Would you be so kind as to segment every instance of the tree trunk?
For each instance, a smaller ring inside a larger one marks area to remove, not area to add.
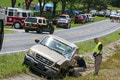
[[[53,10],[53,18],[56,14],[57,2],[54,1],[53,4],[54,5]]]
[[[41,16],[42,4],[42,0],[38,0],[40,9],[40,14]]]
[[[14,9],[16,2],[16,0],[11,0],[11,5]]]
[[[64,14],[66,5],[66,0],[61,0],[62,4],[62,14]]]

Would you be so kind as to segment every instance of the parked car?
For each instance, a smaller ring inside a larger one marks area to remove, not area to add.
[[[82,15],[85,20],[85,22],[89,22],[89,19],[87,15],[85,14],[81,14],[80,13],[81,17]]]
[[[69,15],[61,14],[63,15],[60,15],[57,23],[57,27],[67,28],[67,29],[71,28],[71,19]]]
[[[78,23],[85,23],[85,20],[83,16],[79,15],[78,14],[75,18],[74,22],[75,24]]]
[[[83,23],[83,24],[89,21],[89,19],[87,15],[85,14],[79,14],[81,15],[77,15],[75,18],[74,23]]]
[[[46,18],[42,17],[29,17],[27,18],[26,18],[24,26],[25,32],[34,31],[38,32],[36,33],[49,32],[51,34],[55,33],[54,32],[54,28],[50,22],[49,24],[49,22]]]
[[[117,11],[116,10],[112,10],[111,13],[111,15],[116,15],[117,13]]]
[[[93,22],[94,22],[94,17],[90,14],[86,14],[86,15],[88,19],[88,21]]]
[[[117,13],[120,13],[120,10],[117,10]]]
[[[96,16],[97,12],[97,10],[91,10],[90,13],[91,14],[94,16]]]
[[[110,10],[106,10],[105,12],[105,16],[108,17],[110,17],[111,13],[111,11]]]
[[[80,53],[78,52],[78,48],[75,44],[61,38],[57,36],[51,35],[49,35],[45,37],[41,40],[37,40],[39,39],[35,40],[35,41],[37,44],[31,47],[28,52],[25,56],[24,60],[24,64],[28,65],[31,68],[35,70],[41,74],[46,76],[48,77],[65,76],[67,73],[66,68],[69,67],[74,64],[74,58],[73,60],[74,55]]]
[[[104,17],[105,16],[105,12],[103,11],[99,11],[97,14],[97,16],[100,16]]]

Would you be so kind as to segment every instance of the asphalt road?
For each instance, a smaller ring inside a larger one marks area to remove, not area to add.
[[[95,38],[96,37],[100,37],[108,34],[119,29],[120,29],[120,23],[113,23],[108,20],[103,20],[105,21],[102,21],[86,25],[79,27],[77,27],[70,29],[56,30],[54,34],[55,35],[59,36],[69,41],[74,42],[80,42]],[[9,53],[15,52],[24,51],[27,49],[28,49],[33,45],[35,44],[34,40],[38,38],[40,38],[40,39],[47,35],[49,35],[48,33],[40,34],[36,34],[36,32],[25,33],[23,30],[16,30],[20,33],[12,34],[5,34],[3,46],[2,51],[1,50],[0,54]]]

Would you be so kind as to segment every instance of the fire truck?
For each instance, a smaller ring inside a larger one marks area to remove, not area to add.
[[[28,10],[24,10],[19,8],[15,8],[10,7],[6,8],[5,12],[6,10],[6,15],[7,19],[6,17],[6,23],[7,25],[11,25],[16,29],[18,29],[23,28],[24,22],[24,20],[28,17],[32,17],[34,15],[32,11]]]

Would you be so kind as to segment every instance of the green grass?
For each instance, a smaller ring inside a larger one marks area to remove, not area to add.
[[[4,30],[4,34],[8,34],[17,33],[15,31],[9,30]]]
[[[119,65],[120,61],[120,45],[116,45],[115,49],[116,48],[117,49],[113,55],[109,57],[106,61],[101,64],[101,68],[98,76],[93,76],[93,73],[91,73],[86,76],[81,77],[77,78],[69,77],[67,77],[63,80],[120,80],[120,63]]]
[[[105,46],[112,42],[119,40],[120,40],[120,34],[119,36],[120,30],[117,31],[110,34],[100,38],[100,40],[103,44]],[[80,55],[81,54],[83,54],[87,52],[92,51],[95,45],[94,41],[85,41],[87,42],[77,43],[76,44],[79,48]]]
[[[116,7],[108,6],[108,9],[111,10],[120,10],[120,8]]]
[[[22,54],[18,53],[15,53],[17,54],[12,54],[0,55],[0,78],[7,77],[5,76],[10,76],[14,74],[25,72],[28,72],[29,70],[27,67],[22,65],[23,60],[25,55],[25,53],[20,53]]]

